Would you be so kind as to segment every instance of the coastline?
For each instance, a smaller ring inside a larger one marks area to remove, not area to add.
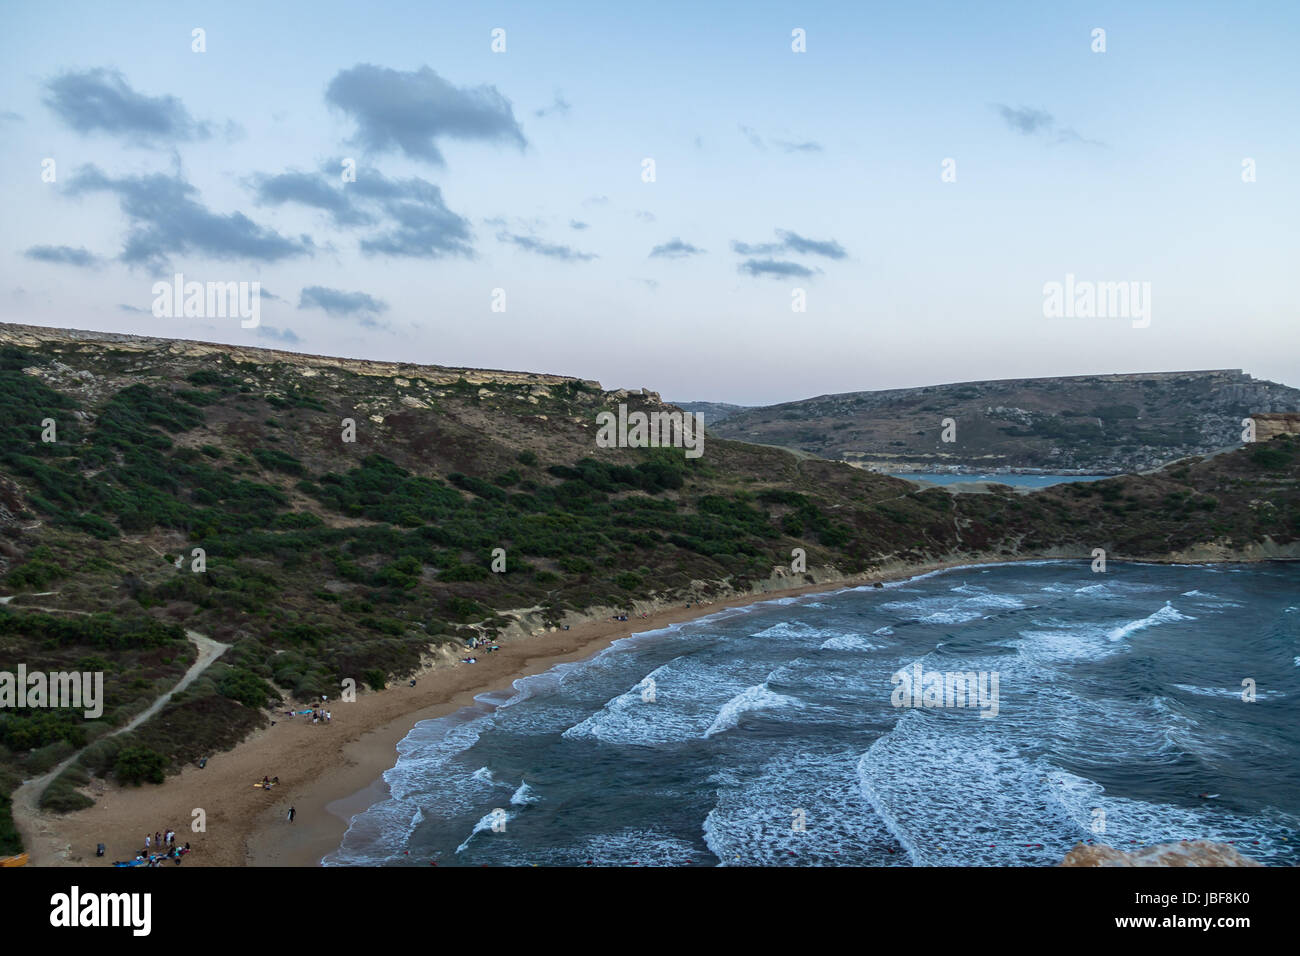
[[[674,605],[628,621],[589,619],[562,630],[502,642],[500,650],[477,657],[479,663],[438,666],[419,675],[413,688],[405,679],[381,691],[361,694],[354,703],[332,703],[333,723],[315,726],[301,718],[277,718],[275,725],[259,730],[231,750],[212,754],[203,770],[191,765],[159,786],[127,787],[109,784],[95,791],[96,805],[68,815],[38,813],[32,822],[40,835],[30,851],[32,866],[109,865],[115,860],[131,858],[143,841],[139,834],[174,825],[180,841],[194,845],[185,865],[311,867],[339,846],[352,816],[384,798],[389,791],[382,775],[398,762],[397,745],[421,720],[443,717],[476,705],[479,695],[510,690],[515,680],[547,671],[557,664],[588,659],[624,638],[735,608],[792,597],[833,592],[966,567],[1041,561],[1088,560],[1079,554],[1047,554],[1012,557],[965,557],[770,590],[742,592],[704,604]],[[251,786],[265,775],[281,777],[281,786],[269,793]],[[189,823],[200,808],[206,819],[206,832],[192,833]],[[97,860],[94,850],[98,841],[108,845],[106,856]],[[292,825],[285,818],[290,805],[297,811]]]

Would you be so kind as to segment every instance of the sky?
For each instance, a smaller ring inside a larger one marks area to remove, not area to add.
[[[8,1],[0,41],[0,321],[263,346],[327,355],[577,375],[613,387],[652,388],[669,399],[764,404],[838,392],[1017,377],[1230,367],[1300,387],[1296,220],[1300,196],[1300,3],[1271,3],[429,3],[41,3]],[[261,283],[259,326],[246,329],[238,316],[156,316],[154,284],[184,281]],[[1133,283],[1132,315],[1048,314],[1046,288],[1071,283]]]

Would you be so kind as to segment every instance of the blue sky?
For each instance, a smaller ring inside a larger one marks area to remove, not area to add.
[[[1296,269],[1300,7],[1292,3],[712,4],[151,3],[9,3],[0,48],[0,196],[6,224],[0,249],[0,320],[270,346],[325,354],[575,374],[674,398],[766,403],[832,392],[990,378],[1227,367],[1300,386]],[[178,272],[197,281],[260,281],[268,292],[257,330],[223,318],[155,318],[152,285]],[[1042,286],[1071,274],[1081,280],[1150,282],[1150,327],[1116,318],[1044,318]],[[341,183],[339,160],[356,159],[358,183]],[[792,29],[806,30],[807,53],[791,52]],[[206,30],[206,53],[191,51],[193,28]],[[492,53],[492,29],[506,30],[506,52]],[[940,181],[944,158],[956,160],[956,182]],[[43,159],[56,160],[56,182],[41,182]],[[1257,182],[1242,182],[1242,159],[1255,160]],[[1106,29],[1106,52],[1091,51],[1095,27]],[[805,290],[806,312],[791,311],[793,289]],[[506,311],[490,310],[496,288],[506,290]],[[645,157],[655,160],[655,182],[641,180]]]

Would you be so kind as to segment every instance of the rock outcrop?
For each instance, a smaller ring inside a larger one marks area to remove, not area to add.
[[[1080,842],[1066,855],[1061,865],[1068,867],[1257,867],[1261,864],[1242,855],[1232,846],[1204,840],[1155,845],[1128,852],[1105,845],[1087,845]]]
[[[1280,435],[1295,435],[1300,434],[1300,412],[1263,412],[1250,415],[1255,424],[1256,432],[1255,436],[1257,441],[1265,441]]]
[[[67,330],[15,324],[0,323],[0,343],[34,349],[53,347],[79,351],[110,349],[119,352],[136,352],[154,357],[199,358],[210,356],[223,356],[234,361],[262,365],[280,363],[305,369],[325,368],[338,369],[363,375],[410,379],[419,378],[434,384],[453,384],[461,380],[474,385],[500,384],[557,385],[580,383],[594,390],[601,390],[598,382],[568,376],[486,369],[477,369],[318,356],[273,349],[80,330]]]

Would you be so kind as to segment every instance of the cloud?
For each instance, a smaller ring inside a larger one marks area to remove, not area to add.
[[[217,259],[271,262],[314,253],[315,247],[310,237],[287,238],[273,230],[258,225],[241,213],[222,214],[214,213],[195,199],[199,191],[180,175],[170,176],[160,173],[112,178],[91,164],[78,171],[67,191],[73,196],[91,192],[109,192],[117,195],[122,210],[132,224],[119,259],[131,265],[165,266],[172,255],[183,253],[205,254]]]
[[[1077,143],[1104,147],[1108,144],[1101,141],[1085,138],[1073,129],[1057,127],[1055,118],[1048,112],[1025,107],[1014,108],[1001,104],[992,104],[994,108],[1011,129],[1023,135],[1030,136],[1040,134],[1049,137],[1055,144]]]
[[[15,112],[5,110],[7,111],[0,111],[0,122],[23,122],[25,121],[23,116]]]
[[[730,246],[734,252],[741,255],[770,255],[782,251],[782,245],[777,243],[751,244],[733,240]]]
[[[760,260],[751,258],[740,264],[739,271],[756,277],[766,275],[778,278],[787,277],[798,277],[805,278],[814,276],[815,271],[794,262],[766,259]]]
[[[653,247],[649,255],[652,258],[682,258],[702,254],[706,251],[675,237],[667,242]]]
[[[1049,128],[1054,124],[1054,117],[1045,111],[1023,108],[1015,109],[1005,105],[998,104],[994,106],[1010,128],[1024,135],[1030,135]]]
[[[1103,147],[1108,147],[1105,142],[1084,137],[1072,128],[1064,128],[1057,131],[1054,142],[1058,144],[1075,143]]]
[[[582,252],[565,245],[552,243],[532,237],[502,231],[497,233],[498,241],[511,243],[525,250],[544,256],[565,261],[589,261],[599,257],[594,254]]]
[[[610,201],[608,197],[604,195],[600,195],[596,196],[592,196],[582,202],[585,205],[607,205]]]
[[[756,244],[733,241],[730,246],[737,254],[749,256],[762,255],[768,256],[779,253],[790,253],[810,255],[818,255],[834,259],[843,259],[847,257],[847,253],[839,243],[833,240],[817,240],[809,239],[791,231],[777,229],[776,233],[781,242]]]
[[[652,292],[657,290],[660,284],[658,280],[647,278],[640,278],[636,280],[645,284]]]
[[[651,223],[656,221],[656,216],[651,212],[643,210],[637,210],[633,212],[633,216],[640,221],[644,222]]]
[[[766,147],[762,139],[755,130],[750,127],[741,124],[738,128],[754,147],[764,151]]]
[[[302,340],[290,329],[279,329],[271,326],[259,325],[256,334],[261,337],[288,344],[298,344]]]
[[[346,185],[362,200],[377,202],[394,227],[376,236],[361,241],[360,248],[365,254],[433,258],[456,255],[473,259],[472,233],[469,221],[447,207],[439,187],[416,176],[403,180],[388,179],[374,170],[360,170],[356,182]]]
[[[404,72],[369,64],[361,64],[339,72],[327,86],[325,100],[345,113],[357,124],[356,143],[378,152],[399,151],[410,158],[445,166],[445,160],[436,142],[443,138],[513,143],[524,149],[528,144],[513,114],[512,104],[493,85],[457,88],[427,66],[417,71]]]
[[[101,67],[81,72],[67,72],[46,82],[43,103],[69,126],[80,133],[102,132],[126,136],[145,141],[206,139],[212,134],[209,124],[195,121],[178,98],[169,95],[153,97],[134,91],[119,71]]]
[[[802,152],[823,152],[823,148],[821,144],[814,141],[796,142],[778,140],[774,142],[787,153]]]
[[[356,169],[356,181],[344,183],[336,172],[341,168],[339,162],[327,162],[320,173],[288,172],[273,176],[260,175],[251,178],[258,201],[267,204],[297,203],[327,212],[337,225],[345,227],[380,226],[381,231],[361,240],[360,247],[364,254],[428,258],[456,255],[473,258],[472,235],[469,221],[450,210],[446,205],[439,187],[419,177],[402,180],[390,179],[375,169],[367,167]]]
[[[280,205],[290,202],[301,204],[328,212],[336,224],[343,226],[370,225],[375,221],[371,215],[356,208],[344,190],[329,185],[323,175],[291,171],[273,176],[257,175],[253,178],[257,201],[266,205]]]
[[[534,115],[539,118],[543,118],[549,115],[567,115],[570,110],[571,106],[558,91],[554,97],[553,102],[550,106],[539,109],[535,111]]]
[[[769,143],[787,153],[799,153],[823,152],[823,146],[819,143],[814,141],[766,140],[753,128],[745,125],[737,127],[754,148],[765,151]],[[697,136],[696,141],[697,149],[701,144]]]
[[[272,301],[282,302],[286,300],[281,297],[272,293],[263,286],[259,286],[259,297],[265,299]]]
[[[584,230],[589,228],[589,223],[571,219],[569,223],[570,227],[575,230]]]
[[[26,258],[43,262],[70,265],[85,268],[91,268],[99,266],[102,262],[101,258],[91,253],[83,247],[75,248],[64,245],[57,246],[45,245],[39,245],[28,248],[24,254]]]
[[[374,317],[388,310],[388,303],[362,292],[349,292],[317,286],[302,288],[298,309],[318,308],[333,316],[352,317],[359,317],[362,325],[372,327],[378,325]]]
[[[119,304],[117,307],[119,311],[131,313],[152,315],[152,310],[124,304]]]
[[[805,238],[791,231],[783,230],[778,230],[777,234],[782,240],[782,248],[797,253],[819,255],[837,260],[846,258],[847,253],[839,243],[833,240],[819,241]]]

